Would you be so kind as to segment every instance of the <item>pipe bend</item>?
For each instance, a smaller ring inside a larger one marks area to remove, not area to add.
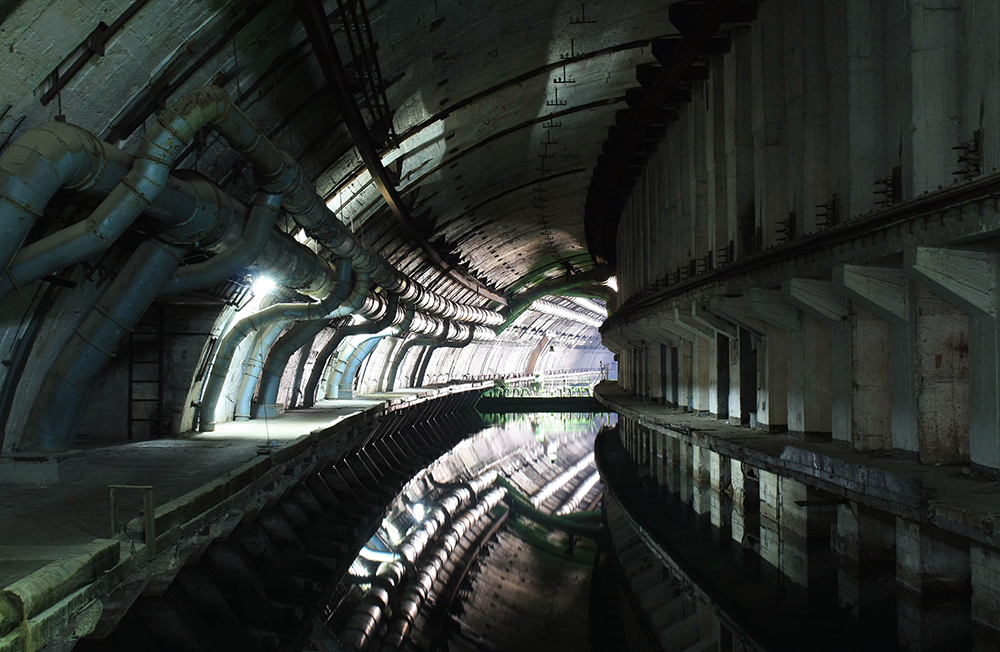
[[[203,288],[222,281],[230,276],[242,267],[254,261],[260,254],[280,214],[281,196],[261,192],[257,197],[242,235],[237,242],[207,261],[179,268],[162,290],[160,294],[174,294]]]

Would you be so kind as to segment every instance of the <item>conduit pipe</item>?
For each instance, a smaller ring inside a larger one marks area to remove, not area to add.
[[[574,491],[570,498],[556,510],[556,515],[565,515],[575,512],[577,508],[586,496],[600,480],[600,473],[595,471],[592,475],[583,481]]]
[[[549,498],[589,466],[594,465],[594,455],[591,453],[585,456],[570,468],[566,470],[545,486],[531,498],[531,502],[534,507],[539,508]]]
[[[422,363],[414,386],[418,387],[422,387],[424,382],[426,372],[432,355],[440,348],[463,348],[472,342],[475,334],[475,328],[469,328],[469,332],[467,337],[458,341],[448,342],[443,340],[431,347],[427,352]]]
[[[335,371],[331,379],[329,386],[332,391],[327,393],[327,398],[337,399],[342,398],[353,398],[353,382],[356,373],[361,364],[387,335],[378,333],[369,336],[359,343],[355,347],[343,368]]]
[[[407,567],[413,565],[423,552],[427,545],[440,529],[444,527],[464,504],[477,499],[479,495],[496,481],[497,475],[496,470],[490,470],[446,494],[426,516],[413,532],[404,538],[395,551],[398,559],[380,564],[376,576],[383,579],[383,584],[392,588],[397,587],[405,576]],[[344,645],[350,648],[364,651],[370,645],[372,634],[377,631],[388,603],[388,592],[383,588],[374,586],[366,594],[346,622],[339,638]]]
[[[277,417],[277,396],[280,386],[280,381],[292,355],[308,343],[312,342],[317,335],[329,326],[329,322],[324,320],[310,322],[299,322],[286,332],[269,351],[262,371],[257,404],[253,411],[253,418],[270,417]],[[301,364],[310,351],[305,351],[300,360],[300,372]],[[297,385],[293,382],[292,388]]]
[[[258,383],[265,358],[272,346],[284,330],[287,322],[281,322],[266,326],[259,330],[252,344],[252,348],[245,364],[234,408],[234,421],[246,421],[250,419],[252,399]]]
[[[174,294],[192,291],[212,286],[228,278],[243,267],[257,259],[263,250],[274,229],[280,214],[282,195],[261,191],[257,196],[239,240],[204,262],[180,267],[162,290],[161,294]]]
[[[131,164],[130,157],[123,152],[105,144],[85,130],[67,124],[51,122],[29,129],[10,145],[0,156],[0,220],[3,226],[4,237],[0,242],[0,272],[6,272],[13,258],[54,194],[61,188],[70,190],[83,191],[93,187],[99,191],[109,192],[127,172]]]
[[[559,295],[565,292],[583,285],[588,285],[597,282],[603,282],[610,278],[610,268],[605,265],[597,265],[589,271],[573,275],[563,275],[542,283],[519,295],[511,303],[506,318],[496,330],[498,335],[505,330],[524,312],[529,309],[535,300],[547,295]]]
[[[389,376],[386,387],[387,391],[391,392],[395,390],[395,383],[398,370],[403,360],[410,349],[416,346],[427,346],[435,344],[439,341],[437,338],[419,337],[415,337],[405,342],[400,348],[391,364]]]
[[[202,247],[216,243],[227,231],[226,196],[202,179],[200,184],[219,196],[217,203],[191,187],[195,179],[180,179],[181,173],[169,176],[175,157],[201,127],[211,126],[250,161],[263,191],[284,195],[284,207],[309,234],[340,256],[350,257],[360,271],[371,270],[373,281],[417,308],[444,318],[498,325],[504,318],[495,311],[459,304],[431,291],[395,269],[390,263],[354,237],[353,233],[324,205],[296,162],[270,142],[220,87],[202,87],[182,97],[159,118],[144,137],[130,170],[125,173],[128,156],[77,127],[52,123],[29,132],[8,149],[6,180],[0,176],[0,218],[15,235],[0,251],[0,263],[7,274],[0,278],[0,301],[9,292],[107,248],[145,210],[171,228],[161,234],[167,241],[191,243]],[[85,188],[89,184],[99,194],[110,193],[87,219],[17,250],[54,192],[61,186]],[[219,273],[231,260],[222,260],[209,266]],[[80,171],[88,167],[106,168],[98,173]],[[58,161],[55,174],[44,163]],[[53,131],[65,132],[66,137],[42,134]],[[106,186],[112,179],[117,183],[109,191]],[[206,273],[191,271],[182,276]]]
[[[331,284],[322,283],[327,290],[316,303],[278,303],[241,319],[221,338],[201,404],[200,431],[213,431],[215,427],[215,411],[237,348],[247,335],[268,325],[300,320],[329,319],[341,316],[334,313],[351,292],[351,262],[347,259],[339,259]],[[363,281],[359,277],[358,286]]]
[[[395,317],[399,299],[397,295],[391,295],[390,300],[391,308],[384,313],[381,319],[361,324],[345,326],[338,329],[320,351],[311,371],[303,393],[303,407],[311,407],[315,404],[316,392],[328,362],[333,353],[345,338],[353,335],[378,332],[391,325],[392,321]],[[407,324],[413,321],[412,311],[407,320]],[[277,390],[274,389],[274,396],[276,401]]]
[[[214,87],[204,87],[188,93],[158,117],[142,139],[131,170],[86,219],[23,247],[15,256],[4,281],[17,288],[106,249],[152,204],[167,185],[176,156],[186,147],[201,128],[211,125],[237,150],[251,161],[260,186],[279,195],[300,185],[301,172],[291,159],[260,136],[258,128],[239,110],[234,107],[224,90]],[[0,296],[6,293],[0,285]]]
[[[460,518],[455,520],[450,530],[436,547],[427,555],[428,559],[417,571],[417,576],[408,583],[399,600],[400,606],[400,613],[394,616],[388,627],[379,647],[379,652],[389,652],[399,649],[409,634],[415,619],[421,608],[430,596],[440,571],[452,560],[456,549],[469,530],[504,499],[506,492],[504,488],[494,488],[487,492],[476,504],[465,512]]]
[[[361,365],[375,349],[380,341],[387,336],[394,337],[407,330],[413,319],[412,308],[408,308],[408,314],[403,323],[392,328],[388,334],[377,334],[356,347],[341,375],[339,382],[334,379],[330,386],[338,391],[333,398],[341,398],[345,392],[350,393],[352,397],[354,380]]]
[[[49,371],[31,411],[18,450],[25,452],[59,452],[71,448],[75,434],[75,423],[92,381],[114,355],[121,343],[153,301],[160,289],[179,264],[184,252],[182,248],[151,238],[139,246],[76,331]]]

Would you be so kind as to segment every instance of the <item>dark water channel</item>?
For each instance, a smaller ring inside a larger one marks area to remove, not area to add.
[[[605,486],[657,546],[718,608],[722,623],[719,650],[1000,650],[990,630],[972,624],[970,590],[915,593],[897,581],[896,517],[846,501],[785,478],[740,463],[731,483],[714,481],[707,469],[699,469],[699,459],[691,460],[691,445],[680,444],[659,470],[637,464],[615,430],[606,430],[596,438],[597,459]],[[838,518],[857,522],[857,540],[848,540],[837,526]],[[857,545],[869,548],[857,555]]]

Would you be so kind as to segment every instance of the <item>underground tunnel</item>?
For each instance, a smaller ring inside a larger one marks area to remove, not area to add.
[[[465,0],[0,0],[0,651],[561,651],[1000,650],[1000,246],[1000,7],[975,0],[679,0],[664,2]]]

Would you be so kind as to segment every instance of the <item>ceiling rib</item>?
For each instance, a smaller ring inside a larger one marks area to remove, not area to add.
[[[359,107],[349,87],[349,83],[333,38],[321,0],[295,0],[295,4],[335,101],[353,138],[358,151],[383,197],[396,217],[429,258],[442,269],[448,272],[455,280],[484,297],[503,305],[508,305],[505,298],[490,291],[479,281],[448,263],[419,230],[413,221],[378,153],[369,133]]]

